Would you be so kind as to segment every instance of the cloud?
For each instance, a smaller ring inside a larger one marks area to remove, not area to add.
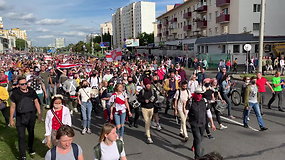
[[[0,0],[0,10],[5,10],[9,8],[5,1],[4,0]]]
[[[85,32],[89,33],[97,31],[96,30],[96,28],[94,27],[85,26],[79,25],[75,25],[73,24],[68,26],[74,30],[80,31],[81,32]]]
[[[85,36],[86,34],[86,33],[79,31],[71,31],[67,32],[63,32],[62,35],[65,36]]]
[[[43,25],[57,25],[62,24],[67,21],[65,20],[67,19],[51,19],[45,18],[47,19],[43,19],[36,22],[36,24]]]
[[[21,20],[29,22],[31,22],[35,21],[36,18],[35,17],[33,13],[23,13],[25,14],[21,13],[10,12],[6,14],[7,17],[14,20]]]
[[[45,28],[39,28],[34,31],[38,32],[49,32],[49,30]]]
[[[48,39],[56,37],[53,35],[41,35],[43,36],[39,36],[36,38],[41,39]]]

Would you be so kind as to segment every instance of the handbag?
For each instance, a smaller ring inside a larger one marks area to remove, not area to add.
[[[215,109],[221,113],[223,113],[223,112],[227,106],[227,104],[226,103],[222,103],[222,101],[216,101]]]
[[[0,110],[2,110],[6,108],[7,106],[5,101],[0,100]]]

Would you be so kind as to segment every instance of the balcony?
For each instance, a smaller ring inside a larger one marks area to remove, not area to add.
[[[177,22],[177,18],[173,18],[171,21],[171,23],[173,23]]]
[[[183,17],[184,19],[188,19],[191,18],[192,14],[192,12],[188,12],[184,14]]]
[[[164,26],[168,26],[169,22],[168,20],[164,20],[163,24]]]
[[[168,36],[169,35],[169,31],[165,31],[164,33],[163,31],[163,36]]]
[[[158,24],[157,27],[159,29],[163,28],[162,27],[162,24]]]
[[[191,25],[187,25],[183,27],[183,30],[185,31],[189,31],[193,28],[192,27]]]
[[[228,23],[230,20],[230,15],[228,14],[223,14],[221,15],[216,18],[216,22],[219,23]]]
[[[204,6],[198,7],[195,11],[198,13],[203,13],[207,12],[207,8],[208,10],[207,5],[202,5]]]
[[[230,0],[216,0],[216,6],[218,7],[222,7],[230,4]]]
[[[157,36],[158,37],[162,37],[162,33],[158,33]]]
[[[203,28],[207,27],[207,21],[205,20],[201,21],[198,21],[197,24],[197,28]]]

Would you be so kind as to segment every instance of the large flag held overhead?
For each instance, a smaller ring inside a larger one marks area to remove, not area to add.
[[[66,64],[61,64],[57,65],[57,68],[66,69],[76,67],[81,66],[81,64],[74,64],[64,63]]]
[[[106,53],[106,61],[109,62],[116,61],[120,61],[122,58],[122,51],[119,47],[118,49],[116,49],[110,52],[111,53]]]

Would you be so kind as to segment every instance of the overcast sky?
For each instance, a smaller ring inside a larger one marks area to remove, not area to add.
[[[139,0],[0,0],[0,17],[3,17],[4,25],[4,29],[16,28],[20,28],[27,31],[28,37],[32,42],[34,46],[45,46],[54,43],[56,37],[64,37],[67,44],[77,42],[85,39],[85,35],[89,33],[99,33],[99,24],[109,21],[111,21],[111,16],[115,9]],[[166,11],[166,4],[171,4],[180,3],[184,0],[145,0],[148,1],[156,2],[156,17]]]

